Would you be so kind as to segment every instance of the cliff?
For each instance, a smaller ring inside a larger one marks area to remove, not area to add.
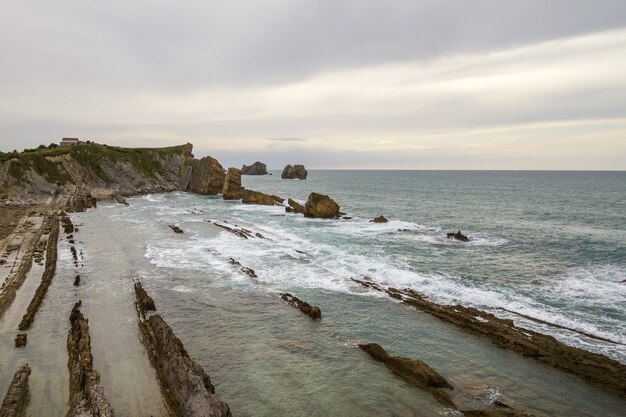
[[[205,194],[213,194],[222,190],[224,173],[218,161],[210,157],[194,159],[191,144],[162,148],[125,148],[91,143],[19,153],[0,153],[0,201],[6,200],[10,203],[36,203],[48,201],[52,197],[60,195],[71,195],[78,191],[88,193],[99,199],[111,198],[116,195],[127,195],[184,190]]]

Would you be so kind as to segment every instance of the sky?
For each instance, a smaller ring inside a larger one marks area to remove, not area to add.
[[[226,167],[261,161],[275,169],[299,162],[312,169],[489,169],[626,170],[626,3],[622,0],[410,0],[273,0],[83,1],[0,1],[0,151],[35,147],[71,136],[124,147],[167,146],[191,142],[196,156],[212,155]]]

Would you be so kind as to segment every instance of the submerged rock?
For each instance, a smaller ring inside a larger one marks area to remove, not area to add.
[[[248,166],[244,164],[241,169],[241,175],[267,175],[268,173],[265,164],[257,161],[250,166]]]
[[[287,165],[283,170],[281,176],[282,179],[307,179],[308,172],[303,165]]]
[[[312,218],[337,218],[340,214],[340,207],[333,199],[326,195],[311,192],[304,207],[304,216]]]
[[[19,335],[18,333],[15,339],[15,346],[16,348],[23,347],[27,344],[27,334],[25,333],[20,333]]]
[[[389,221],[382,215],[379,216],[371,220],[370,221],[370,222],[379,223],[386,223]]]
[[[79,286],[80,284],[81,279],[80,275],[77,274],[75,277],[73,284],[75,286]]]
[[[469,242],[469,238],[466,235],[462,234],[460,230],[457,232],[451,232],[447,233],[447,238],[453,238],[460,241],[465,242]]]
[[[25,415],[28,402],[30,398],[29,383],[29,378],[31,370],[28,364],[24,364],[16,371],[2,404],[0,411],[0,417],[20,417]]]
[[[244,190],[242,198],[242,202],[246,204],[269,205],[281,205],[284,200],[280,197],[273,195],[269,195],[261,192],[250,190]]]
[[[185,232],[182,229],[174,225],[168,225],[175,233],[179,234],[183,234]]]
[[[310,304],[288,293],[281,294],[281,298],[286,301],[291,305],[301,310],[305,314],[314,319],[321,319],[321,310],[319,307],[310,305]]]
[[[239,169],[230,167],[227,171],[222,192],[224,200],[237,200],[242,198],[245,190],[241,185],[241,172]]]

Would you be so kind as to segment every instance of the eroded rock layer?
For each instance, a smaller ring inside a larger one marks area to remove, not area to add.
[[[28,364],[24,364],[16,371],[0,409],[0,417],[21,417],[26,415],[26,409],[30,398],[29,387],[29,378],[31,370]]]

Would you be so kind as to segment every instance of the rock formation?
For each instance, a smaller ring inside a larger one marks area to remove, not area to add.
[[[168,225],[169,228],[173,230],[176,234],[183,234],[184,232],[183,230],[175,225]]]
[[[244,190],[242,198],[242,202],[246,204],[269,205],[280,205],[283,203],[284,199],[274,195],[269,195],[261,192],[250,190]]]
[[[209,195],[214,195],[222,192],[224,186],[225,174],[222,165],[214,158],[208,156],[201,159],[196,159],[188,158],[184,159],[181,171],[181,190],[188,191],[200,194]]]
[[[466,235],[462,234],[460,230],[457,232],[451,232],[447,233],[447,238],[451,238],[464,242],[469,242],[469,238]]]
[[[80,300],[72,310],[70,317],[71,327],[68,335],[67,344],[69,357],[68,364],[70,379],[70,406],[67,417],[86,417],[90,416],[113,417],[114,412],[104,396],[103,389],[100,383],[100,376],[93,366],[93,360],[91,349],[88,320],[84,318],[80,310]]]
[[[23,364],[16,372],[5,397],[0,410],[0,417],[20,417],[24,416],[30,398],[29,385],[29,377],[31,370],[28,364]]]
[[[146,347],[149,358],[156,372],[166,398],[176,415],[190,417],[231,417],[229,406],[216,395],[214,387],[211,383],[210,378],[199,365],[190,358],[183,345],[166,322],[157,314],[153,314],[148,317],[147,305],[151,311],[154,303],[142,288],[140,282],[135,282],[136,303],[142,340]]]
[[[23,347],[27,344],[27,334],[25,333],[19,333],[21,334],[17,334],[15,340],[15,346],[16,348]]]
[[[237,200],[242,198],[245,190],[241,185],[241,177],[242,173],[239,169],[230,167],[227,171],[222,192],[224,200]]]
[[[290,198],[288,200],[289,207],[285,207],[287,213],[288,212],[304,214],[304,206],[303,206]]]
[[[381,215],[371,220],[370,221],[370,222],[379,223],[386,223],[389,221],[383,216]]]
[[[282,179],[307,179],[308,172],[303,165],[287,165],[283,170],[281,176]]]
[[[340,206],[332,199],[326,195],[311,192],[304,207],[304,216],[314,218],[337,218],[340,214]]]
[[[265,164],[257,161],[250,166],[248,166],[244,164],[241,169],[241,175],[268,175],[267,171],[266,166]]]
[[[314,319],[321,319],[321,310],[319,307],[310,305],[310,304],[288,293],[281,294],[281,298],[286,301],[291,305],[299,309],[305,314]]]

